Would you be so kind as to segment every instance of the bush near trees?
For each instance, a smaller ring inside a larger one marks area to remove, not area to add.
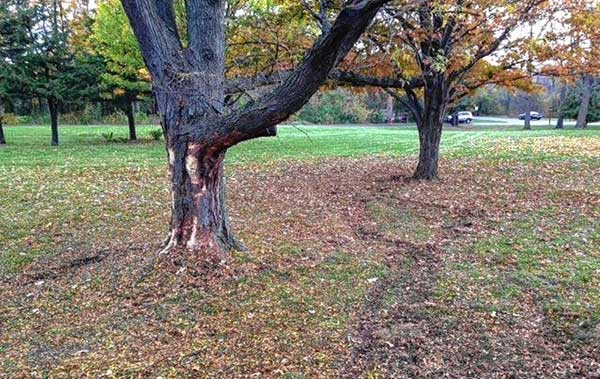
[[[362,124],[380,121],[382,119],[380,106],[372,110],[367,103],[366,94],[357,94],[343,89],[339,89],[316,94],[302,109],[298,114],[296,118],[302,121],[317,124]]]

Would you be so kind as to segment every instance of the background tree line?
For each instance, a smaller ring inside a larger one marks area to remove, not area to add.
[[[387,2],[338,69],[331,73],[329,83],[291,120],[319,124],[352,123],[381,123],[405,115],[419,127],[421,141],[422,164],[424,178],[435,178],[439,146],[444,116],[458,110],[477,110],[477,114],[513,116],[535,110],[558,119],[557,127],[563,127],[563,118],[577,118],[577,127],[585,127],[589,121],[595,121],[598,108],[595,81],[596,74],[598,6],[583,0],[562,1],[530,0],[514,4],[509,1],[457,1],[453,3],[434,1],[417,2],[396,0]],[[52,132],[52,145],[58,145],[58,123],[88,124],[101,123],[128,123],[130,140],[136,140],[136,120],[146,123],[159,123],[160,119],[149,71],[120,0],[103,0],[92,5],[88,1],[62,0],[6,0],[0,7],[0,96],[4,123],[17,124],[50,123]],[[312,40],[331,26],[332,16],[343,7],[337,1],[265,2],[239,0],[227,3],[224,28],[227,50],[225,73],[227,78],[261,78],[261,82],[247,88],[231,87],[224,104],[239,107],[250,103],[265,90],[284,79],[293,67],[298,65]],[[189,44],[187,10],[184,0],[174,0],[172,4],[176,29],[184,46]],[[525,127],[530,128],[530,119],[526,116]]]
[[[136,140],[135,122],[154,123],[159,122],[148,73],[138,45],[119,0],[104,0],[93,6],[87,1],[31,0],[7,0],[0,7],[0,110],[4,124],[50,124],[53,132],[52,143],[58,145],[58,120],[66,124],[129,124],[129,139]],[[544,49],[552,52],[552,59],[560,58],[561,65],[553,64],[554,75],[568,78],[558,82],[545,77],[538,81],[537,90],[530,86],[515,87],[512,75],[487,83],[481,76],[490,75],[491,71],[506,72],[518,66],[514,56],[493,68],[480,69],[471,79],[474,91],[468,91],[446,111],[470,110],[482,115],[514,116],[527,111],[528,103],[544,115],[577,119],[583,99],[587,104],[585,122],[597,121],[600,113],[597,87],[593,85],[595,72],[582,76],[583,68],[574,66],[573,62],[589,67],[584,43],[574,46],[573,41],[590,40],[594,20],[584,14],[586,3],[573,1],[562,5],[577,10],[555,21],[572,26],[559,35],[537,36]],[[296,61],[305,41],[298,40],[299,29],[318,13],[306,5],[301,14],[294,7],[278,16],[270,15],[268,6],[255,6],[252,14],[230,28],[254,34],[252,42],[233,31],[231,48],[237,50],[233,58],[239,66],[230,70],[244,72],[267,68],[272,71],[286,69]],[[322,124],[379,123],[392,120],[393,116],[406,115],[414,122],[409,96],[392,100],[387,88],[363,85],[363,89],[343,89],[327,88],[317,95],[294,119],[301,122]],[[400,44],[389,38],[388,46],[382,46],[381,41],[389,30],[390,22],[408,22],[394,17],[389,10],[383,13],[363,40],[363,46],[352,54],[352,65],[366,67],[369,75],[386,73],[394,77],[393,65],[405,70],[413,64],[408,61],[401,31],[395,31]],[[519,47],[541,61],[547,59],[529,39],[527,47],[523,41]],[[527,22],[523,20],[506,25],[497,22],[495,27],[512,29]],[[183,2],[174,2],[179,19],[184,15]],[[555,43],[559,38],[571,41],[566,54],[564,43]],[[283,19],[293,14],[294,24],[288,25]],[[535,13],[534,6],[528,13],[521,9],[523,18]],[[383,57],[375,65],[369,60]],[[478,29],[470,33],[477,38]],[[271,51],[278,48],[286,53]],[[287,40],[282,42],[281,31]]]

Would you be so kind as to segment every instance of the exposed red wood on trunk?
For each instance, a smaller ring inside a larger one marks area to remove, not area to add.
[[[243,249],[242,245],[233,237],[229,225],[225,201],[224,152],[216,153],[208,151],[203,145],[196,143],[176,144],[169,147],[170,173],[172,200],[172,214],[169,240],[166,249],[181,248],[191,251],[216,250],[228,251],[236,249]]]

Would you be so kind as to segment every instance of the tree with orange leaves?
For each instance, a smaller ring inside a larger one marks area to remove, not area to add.
[[[596,78],[600,72],[600,5],[597,1],[583,0],[567,0],[560,2],[562,10],[553,21],[552,32],[547,35],[547,48],[540,58],[546,62],[543,71],[561,78],[563,83],[560,95],[560,104],[562,109],[566,100],[567,87],[580,80],[582,89],[576,127],[584,129],[587,125],[587,121],[592,89]],[[560,109],[557,128],[563,128],[564,111]]]
[[[439,149],[445,115],[449,105],[487,84],[499,83],[511,86],[531,86],[526,68],[528,60],[523,50],[529,42],[529,37],[517,31],[524,25],[537,21],[557,10],[549,2],[542,0],[529,0],[516,2],[511,0],[456,0],[450,1],[422,0],[418,1],[399,1],[385,8],[358,45],[351,59],[346,61],[337,79],[348,84],[363,86],[368,85],[383,88],[410,109],[416,121],[419,132],[420,146],[419,161],[414,175],[416,179],[432,180],[438,178]]]

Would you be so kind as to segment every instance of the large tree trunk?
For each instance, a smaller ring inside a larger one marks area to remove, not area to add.
[[[442,130],[441,123],[430,120],[419,127],[419,134],[420,146],[419,159],[417,167],[413,177],[419,180],[433,180],[438,178],[439,153]]]
[[[4,110],[4,106],[2,102],[2,100],[0,100],[0,145],[4,145],[7,143],[6,142],[3,129],[3,122]]]
[[[419,132],[420,147],[419,160],[413,178],[420,180],[434,180],[438,178],[439,152],[443,126],[443,117],[446,111],[447,105],[447,97],[446,84],[443,77],[438,77],[427,84],[424,97],[424,106],[422,110],[422,114],[418,117],[417,124]]]
[[[583,87],[581,100],[576,126],[576,128],[587,128],[587,119],[591,97],[592,88],[593,84],[593,79],[591,75],[585,75],[583,79]]]
[[[558,117],[556,127],[556,129],[564,129],[564,106],[566,101],[568,86],[567,88],[567,84],[563,83],[560,92],[559,98],[558,113]]]
[[[168,242],[164,252],[180,249],[190,252],[215,253],[220,256],[229,251],[243,248],[233,236],[229,224],[225,201],[224,159],[226,154],[226,148],[216,147],[210,132],[211,122],[223,112],[223,102],[225,91],[223,75],[225,64],[224,25],[224,0],[211,3],[215,8],[195,8],[192,3],[187,3],[189,15],[189,31],[197,37],[190,42],[190,54],[189,59],[193,66],[201,68],[202,76],[192,75],[181,78],[165,78],[165,82],[156,86],[156,98],[162,118],[169,162],[172,200],[171,218]],[[187,130],[198,130],[202,136],[191,142],[187,134]]]
[[[184,139],[174,142],[168,141],[169,168],[172,198],[171,219],[169,237],[166,250],[170,251],[174,248],[181,248],[192,251],[215,251],[220,252],[243,249],[243,245],[238,242],[233,235],[230,228],[225,203],[224,152],[213,154],[206,147],[196,143],[186,143]]]
[[[127,99],[126,109],[126,113],[128,121],[129,133],[129,140],[132,141],[138,140],[137,139],[135,121],[134,111],[133,106],[133,101],[129,99]]]
[[[300,109],[326,80],[332,69],[341,61],[371,22],[385,0],[350,0],[340,13],[330,30],[321,37],[296,69],[273,90],[247,106],[229,113],[224,112],[225,87],[224,83],[225,61],[225,17],[226,0],[186,1],[188,43],[185,49],[179,35],[172,1],[138,0],[121,0],[141,48],[144,59],[151,74],[168,153],[172,200],[172,213],[168,243],[163,253],[180,248],[188,253],[198,252],[202,255],[215,250],[218,257],[223,257],[225,251],[240,247],[231,234],[226,213],[223,162],[227,149],[242,141],[269,135],[272,128]]]
[[[48,103],[51,119],[51,131],[52,135],[51,140],[51,146],[58,146],[59,144],[58,126],[59,104],[57,99],[52,97],[48,97]]]

